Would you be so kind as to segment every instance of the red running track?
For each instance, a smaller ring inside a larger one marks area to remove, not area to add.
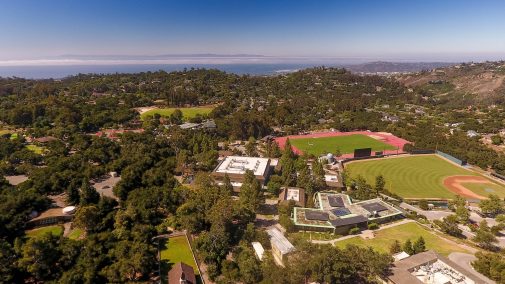
[[[336,131],[334,132],[322,132],[303,135],[292,135],[283,137],[279,137],[275,139],[281,149],[283,149],[285,145],[287,139],[312,138],[326,137],[341,136],[345,136],[357,134],[360,134],[368,136],[377,136],[382,138],[381,142],[394,146],[399,150],[385,150],[383,154],[389,154],[404,153],[403,148],[404,145],[410,143],[410,142],[404,139],[395,136],[389,133],[383,132],[358,131],[348,132],[340,132]],[[299,155],[303,154],[303,152],[294,146],[292,144],[292,148],[295,153]],[[351,158],[355,155],[352,153],[342,154],[341,158]]]

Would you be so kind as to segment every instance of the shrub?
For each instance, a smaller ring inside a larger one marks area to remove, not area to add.
[[[373,223],[368,224],[368,229],[371,230],[375,230],[379,228],[379,225],[377,223],[373,222]]]
[[[351,235],[355,235],[360,233],[360,229],[357,227],[353,227],[355,228],[351,228],[349,231],[350,236]]]

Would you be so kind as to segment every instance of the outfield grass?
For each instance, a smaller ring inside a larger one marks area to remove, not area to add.
[[[190,119],[196,117],[198,114],[203,115],[207,115],[215,108],[212,106],[208,106],[206,107],[201,107],[179,108],[171,108],[153,109],[143,113],[141,116],[142,119],[146,119],[148,117],[158,114],[163,117],[168,117],[177,109],[181,110],[181,111],[185,120]]]
[[[37,154],[41,154],[43,153],[45,149],[42,147],[36,145],[30,144],[25,146],[27,147],[26,148],[31,151]]]
[[[28,237],[37,237],[42,236],[47,233],[49,232],[54,235],[56,236],[60,236],[63,235],[63,227],[60,225],[53,225],[55,226],[50,226],[38,228],[37,229],[29,230],[25,232]]]
[[[351,134],[353,135],[328,137],[310,138],[302,138],[290,139],[291,144],[305,153],[316,155],[320,155],[330,153],[335,153],[337,149],[343,154],[353,153],[355,149],[366,148],[372,148],[372,151],[394,150],[397,149],[393,146],[372,138],[368,136],[360,134]]]
[[[417,223],[412,222],[381,230],[375,232],[375,238],[367,240],[365,240],[358,236],[340,241],[335,243],[336,246],[342,248],[349,244],[352,244],[364,247],[370,246],[375,250],[382,252],[387,253],[392,243],[397,239],[402,245],[408,238],[413,242],[421,236],[424,238],[427,250],[433,250],[443,255],[447,256],[453,252],[469,252],[457,245],[430,232]]]
[[[348,163],[345,167],[351,177],[363,176],[369,184],[374,184],[376,176],[381,175],[385,178],[386,184],[386,188],[390,191],[404,198],[454,198],[454,194],[443,186],[443,181],[446,177],[454,175],[482,176],[479,174],[468,170],[453,164],[435,155],[418,155],[420,156],[397,157],[371,160],[359,161]],[[497,184],[495,186],[498,191],[505,193],[505,187]],[[478,186],[489,187],[486,183]],[[482,196],[487,196],[487,193]]]
[[[487,184],[467,183],[462,183],[463,186],[480,195],[486,197],[491,194],[493,194],[497,195],[501,198],[505,198],[505,187],[497,184]]]
[[[196,275],[198,273],[198,269],[193,257],[189,244],[185,236],[179,236],[175,237],[172,237],[167,240],[169,241],[161,245],[161,259],[164,260],[163,262],[168,272],[173,265],[179,262],[183,262],[193,267]]]

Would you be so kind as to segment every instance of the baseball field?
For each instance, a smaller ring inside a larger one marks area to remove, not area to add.
[[[391,192],[405,198],[446,199],[451,199],[457,194],[469,199],[484,199],[490,194],[495,194],[501,197],[505,197],[505,185],[495,181],[476,172],[464,168],[454,164],[437,155],[419,155],[415,156],[402,156],[378,159],[348,162],[344,167],[351,177],[356,177],[360,175],[366,179],[369,184],[374,184],[376,176],[381,175],[385,178],[386,184],[386,188]]]

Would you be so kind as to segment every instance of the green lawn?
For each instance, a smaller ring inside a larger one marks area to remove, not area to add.
[[[28,237],[38,237],[43,235],[49,232],[54,235],[59,236],[63,235],[63,227],[59,225],[55,225],[51,226],[43,227],[31,230],[29,230],[25,232]]]
[[[41,154],[43,153],[45,149],[42,147],[36,145],[30,144],[25,146],[27,147],[26,148],[31,151],[37,154]]]
[[[341,154],[353,153],[355,149],[366,148],[370,148],[374,151],[392,150],[397,149],[393,146],[382,142],[362,134],[352,134],[354,135],[329,137],[311,138],[304,138],[290,139],[291,144],[305,153],[317,155],[331,153],[335,153],[338,148]]]
[[[73,229],[67,237],[70,239],[76,240],[80,238],[84,233],[84,230],[83,230],[79,228],[74,228],[76,229]]]
[[[7,135],[5,134],[9,134],[12,132],[10,130],[2,129],[0,129],[0,136]]]
[[[476,173],[455,165],[436,155],[420,155],[416,156],[398,157],[370,160],[347,163],[345,167],[351,177],[355,177],[359,175],[363,176],[369,184],[374,184],[376,176],[383,175],[386,182],[386,188],[390,191],[399,195],[405,198],[453,198],[455,195],[443,186],[443,182],[444,178],[452,175],[461,175],[480,176],[480,174]],[[505,193],[505,187],[496,184],[496,189]]]
[[[206,107],[198,107],[182,108],[178,108],[179,110],[180,109],[183,115],[184,119],[190,119],[196,117],[198,114],[203,115],[207,115],[215,108],[212,106],[208,106]],[[164,108],[162,109],[155,109],[144,112],[141,116],[142,119],[145,119],[150,116],[153,116],[154,114],[158,114],[163,117],[169,117],[177,108]]]
[[[161,248],[162,270],[162,275],[166,275],[173,265],[179,262],[183,262],[193,267],[196,275],[198,273],[198,269],[193,257],[187,238],[185,236],[169,237],[168,241],[162,244],[160,250]]]
[[[17,133],[12,133],[10,137],[11,140],[18,139],[18,137],[19,137]]]
[[[389,252],[389,248],[394,241],[397,240],[402,244],[408,239],[414,242],[420,235],[424,238],[427,250],[433,250],[441,254],[446,256],[453,252],[469,252],[459,246],[430,232],[417,223],[412,222],[385,229],[383,230],[375,231],[376,236],[373,239],[365,240],[358,236],[337,242],[335,245],[342,248],[349,244],[353,244],[365,247],[369,246],[378,251],[383,252]]]

